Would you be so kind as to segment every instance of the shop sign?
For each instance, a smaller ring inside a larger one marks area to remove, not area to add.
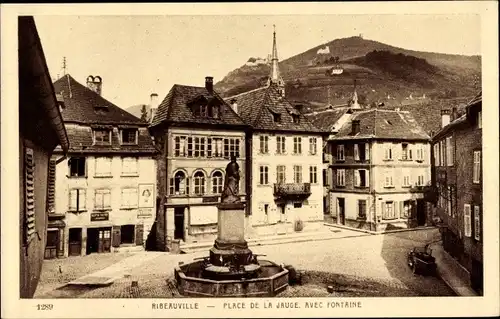
[[[105,221],[109,220],[109,212],[100,212],[96,213],[91,213],[91,221]]]
[[[152,211],[152,209],[147,209],[143,208],[138,210],[137,218],[149,218],[153,216]]]

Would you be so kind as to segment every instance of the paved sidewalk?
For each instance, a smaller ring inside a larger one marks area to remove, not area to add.
[[[150,252],[142,251],[144,252],[137,253],[118,262],[106,268],[96,272],[88,274],[68,283],[68,285],[102,286],[110,284],[126,275],[128,271],[160,256],[164,252]]]
[[[433,255],[436,259],[437,267],[437,271],[442,280],[459,296],[479,296],[470,286],[470,281],[469,272],[462,266],[451,256],[445,251],[441,243],[437,243],[430,246],[432,250]]]

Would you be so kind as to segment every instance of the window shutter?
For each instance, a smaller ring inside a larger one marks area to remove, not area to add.
[[[141,246],[143,245],[143,240],[144,226],[143,224],[139,224],[135,226],[135,241],[136,245]]]
[[[366,182],[365,186],[368,187],[370,186],[370,172],[367,168],[367,170],[365,170],[365,184]]]
[[[467,237],[471,237],[471,208],[470,204],[464,204],[464,235]]]
[[[400,213],[399,206],[400,208],[399,202],[395,201],[393,203],[393,209],[395,218],[400,218]]]
[[[366,160],[370,160],[370,144],[368,143],[363,144],[365,145],[365,158]]]
[[[360,176],[359,176],[360,174],[359,170],[354,170],[354,185],[359,187],[360,185]]]
[[[475,240],[480,240],[481,232],[480,213],[480,206],[475,205],[474,208],[474,236]]]
[[[55,206],[55,180],[56,176],[55,172],[56,168],[56,164],[55,160],[50,160],[49,163],[48,171],[47,200],[47,210],[49,213],[54,210]]]
[[[400,218],[405,218],[407,217],[405,213],[404,202],[405,201],[400,201],[399,204],[399,214]]]
[[[119,247],[121,243],[121,226],[113,226],[112,229],[113,236],[112,239],[112,246],[115,247]]]
[[[382,218],[385,218],[383,219],[387,218],[387,214],[385,204],[385,202],[382,202],[381,205],[381,212]]]
[[[355,160],[359,161],[360,160],[359,155],[359,146],[358,144],[354,144],[354,156]]]
[[[34,160],[34,154],[33,149],[29,148],[25,148],[25,237],[26,243],[29,243],[34,237],[36,231],[35,224],[36,221],[35,216],[35,197],[34,184],[35,174],[34,169],[35,165]]]

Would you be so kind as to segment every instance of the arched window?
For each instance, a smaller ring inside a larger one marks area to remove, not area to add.
[[[173,178],[170,178],[170,194],[173,195],[181,195],[188,194],[189,192],[188,179],[183,171],[179,171],[175,173]]]
[[[203,195],[205,192],[205,176],[203,172],[199,171],[194,174],[194,191],[196,195]]]
[[[215,171],[212,175],[212,193],[217,194],[221,194],[223,190],[223,174],[219,171]]]

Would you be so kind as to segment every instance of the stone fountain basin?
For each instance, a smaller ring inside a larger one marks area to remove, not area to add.
[[[286,289],[288,285],[288,270],[270,261],[264,260],[259,260],[260,268],[255,278],[242,279],[220,280],[207,279],[202,277],[204,262],[201,260],[186,264],[180,265],[175,268],[175,276],[179,292],[184,296],[203,297],[271,297]]]

